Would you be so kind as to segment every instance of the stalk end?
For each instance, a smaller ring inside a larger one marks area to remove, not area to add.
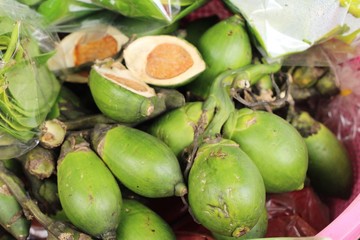
[[[43,123],[40,127],[41,132],[40,135],[40,144],[44,147],[50,149],[58,147],[62,144],[65,138],[67,130],[65,125],[60,121],[56,119],[51,119],[53,120],[48,120]]]
[[[116,232],[115,230],[111,230],[107,232],[103,234],[102,233],[101,239],[106,240],[115,240],[116,238]]]
[[[181,197],[187,194],[188,190],[187,191],[187,186],[182,182],[178,183],[175,186],[175,196],[177,196]]]

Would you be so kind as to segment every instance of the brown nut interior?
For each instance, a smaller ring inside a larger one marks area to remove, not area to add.
[[[146,73],[150,76],[154,78],[162,80],[163,79],[168,79],[173,78],[187,71],[189,68],[193,66],[194,62],[190,54],[182,47],[176,44],[168,43],[162,43],[157,46],[151,51],[147,57],[146,69]]]
[[[119,51],[117,42],[115,38],[109,35],[106,35],[102,38],[97,40],[89,41],[85,41],[84,37],[79,40],[75,47],[74,52],[74,61],[75,67],[85,63],[92,62],[96,60],[101,60],[113,56]]]

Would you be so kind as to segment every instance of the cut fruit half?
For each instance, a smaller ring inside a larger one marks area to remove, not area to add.
[[[75,67],[77,67],[87,63],[91,63],[97,60],[102,60],[115,55],[119,52],[124,44],[129,40],[128,37],[121,32],[116,28],[109,25],[98,25],[98,26],[86,29],[71,33],[62,39],[60,43],[56,47],[57,53],[48,61],[49,67],[53,71]]]
[[[192,80],[206,69],[206,65],[196,47],[187,41],[177,37],[168,35],[158,35],[156,36],[147,36],[141,37],[130,43],[126,49],[124,49],[124,58],[127,68],[131,71],[133,75],[145,82],[154,86],[173,87],[184,85]]]
[[[154,89],[149,86],[132,75],[131,71],[125,69],[120,63],[116,62],[112,64],[95,64],[90,71],[89,82],[90,90],[96,104],[101,112],[105,115],[117,121],[124,123],[137,123],[151,117],[159,112],[164,111],[166,107],[164,101],[160,101]]]
[[[151,97],[156,95],[156,94],[153,88],[149,87],[146,83],[141,81],[138,79],[128,70],[121,64],[115,62],[115,63],[110,66],[112,67],[103,67],[96,65],[93,66],[94,70],[100,75],[107,80],[112,82],[130,91],[143,96],[146,97]]]

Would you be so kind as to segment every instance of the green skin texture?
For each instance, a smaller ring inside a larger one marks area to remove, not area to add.
[[[167,222],[161,218],[158,214],[146,206],[136,200],[124,199],[123,204],[120,223],[117,229],[116,240],[131,240],[138,239],[157,240],[162,239],[171,240],[175,240],[176,237],[173,231]]]
[[[142,196],[154,198],[174,196],[176,188],[178,184],[183,185],[183,178],[179,163],[175,155],[169,147],[159,139],[143,131],[131,127],[123,126],[118,126],[109,130],[102,141],[103,147],[95,146],[98,153],[115,176],[119,179],[121,183],[134,192]]]
[[[218,75],[223,72],[230,69],[236,69],[242,67],[251,63],[252,59],[252,51],[250,41],[246,31],[238,16],[235,15],[216,24],[209,28],[201,37],[198,44],[198,49],[207,65],[207,67],[204,72],[199,75],[195,80],[188,84],[188,89],[196,95],[205,99],[209,94],[210,89],[213,82]]]
[[[303,188],[303,186],[308,166],[308,154],[306,145],[304,140],[298,131],[288,122],[275,114],[263,111],[254,111],[247,108],[243,108],[232,113],[222,129],[224,137],[231,139],[238,143],[241,149],[249,155],[260,171],[263,177],[267,192],[274,193],[287,192]]]
[[[203,103],[201,102],[188,102],[184,106],[168,112],[162,115],[156,119],[148,126],[147,131],[152,135],[160,139],[168,145],[179,159],[181,156],[182,151],[192,143],[194,139],[194,128],[197,124],[201,116]],[[207,121],[211,121],[213,115],[213,111],[208,111],[206,115]]]
[[[190,209],[195,219],[212,232],[226,236],[240,236],[245,234],[256,225],[265,207],[265,189],[263,180],[256,166],[251,160],[239,147],[235,142],[227,139],[222,139],[217,143],[205,143],[201,145],[195,158],[194,163],[190,171],[188,183],[188,197]]]
[[[85,232],[96,237],[100,237],[111,232],[115,234],[115,232],[120,220],[122,201],[122,197],[118,183],[106,166],[94,151],[89,150],[87,151],[81,150],[79,151],[71,152],[67,154],[58,167],[57,175],[58,177],[58,192],[60,201],[64,211],[69,220],[76,226]]]
[[[332,132],[327,127],[320,123],[320,129],[315,133],[305,138],[305,140],[309,154],[309,161],[308,174],[312,186],[320,193],[330,196],[341,197],[346,198],[350,195],[352,187],[353,175],[351,162],[345,148]]]
[[[242,236],[238,238],[236,237],[231,237],[225,236],[218,234],[214,233],[212,234],[215,239],[218,240],[243,240],[247,239],[260,238],[265,237],[267,231],[268,223],[268,217],[267,210],[268,209],[264,208],[263,212],[260,217],[257,223],[256,224],[249,232]]]
[[[90,72],[89,81],[89,87],[92,95],[94,99],[95,103],[101,112],[105,115],[113,119],[122,123],[137,123],[145,120],[151,116],[151,114],[149,114],[147,109],[154,106],[156,112],[159,106],[160,111],[167,109],[164,103],[160,104],[159,99],[155,97],[148,98],[138,94],[130,91],[124,88],[101,76],[96,70],[92,69]]]
[[[185,39],[192,44],[198,48],[199,40],[201,37],[208,29],[214,25],[219,22],[219,17],[215,15],[212,15],[212,16],[200,18],[190,22],[186,25],[186,34]]]
[[[6,193],[2,191],[0,193],[0,225],[8,232],[17,239],[25,239],[29,235],[30,223],[22,213],[22,208],[19,204],[14,196],[9,193]],[[21,214],[14,222],[14,217],[19,214],[20,212]],[[4,188],[4,183],[0,181],[1,188]]]

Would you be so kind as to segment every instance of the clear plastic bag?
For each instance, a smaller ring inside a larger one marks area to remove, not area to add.
[[[305,0],[301,1],[291,0],[256,0],[252,1],[232,0],[223,0],[233,11],[240,13],[245,18],[254,37],[257,43],[257,46],[264,56],[270,60],[281,60],[285,57],[296,53],[303,52],[313,46],[335,37],[342,37],[349,41],[354,42],[358,39],[360,20],[348,12],[348,6],[341,6],[337,0],[330,1],[328,0]]]
[[[41,28],[41,20],[37,14],[27,6],[20,4],[13,0],[4,0],[0,2],[0,146],[1,150],[0,159],[6,159],[21,155],[37,144],[37,137],[41,123],[45,121],[47,115],[55,102],[60,89],[61,84],[55,76],[47,67],[47,60],[52,56],[56,38]]]
[[[174,22],[184,17],[207,2],[209,0],[144,0],[140,1],[126,0],[121,1],[103,0],[91,0],[92,3],[99,6],[121,14],[121,15],[133,18],[149,19],[158,20],[164,21],[170,23]]]
[[[72,20],[77,19],[83,16],[93,14],[101,10],[102,8],[92,4],[88,1],[72,0],[45,0],[40,2],[40,4],[36,8],[37,12],[41,14],[48,25],[54,25],[58,24]]]
[[[333,67],[337,79],[339,83],[340,93],[328,102],[323,104],[323,107],[319,108],[319,118],[334,131],[338,138],[344,142],[354,141],[359,135],[360,131],[359,123],[360,115],[360,74],[360,53],[359,56],[349,60],[341,64],[335,65]],[[360,45],[358,49],[360,50]]]

